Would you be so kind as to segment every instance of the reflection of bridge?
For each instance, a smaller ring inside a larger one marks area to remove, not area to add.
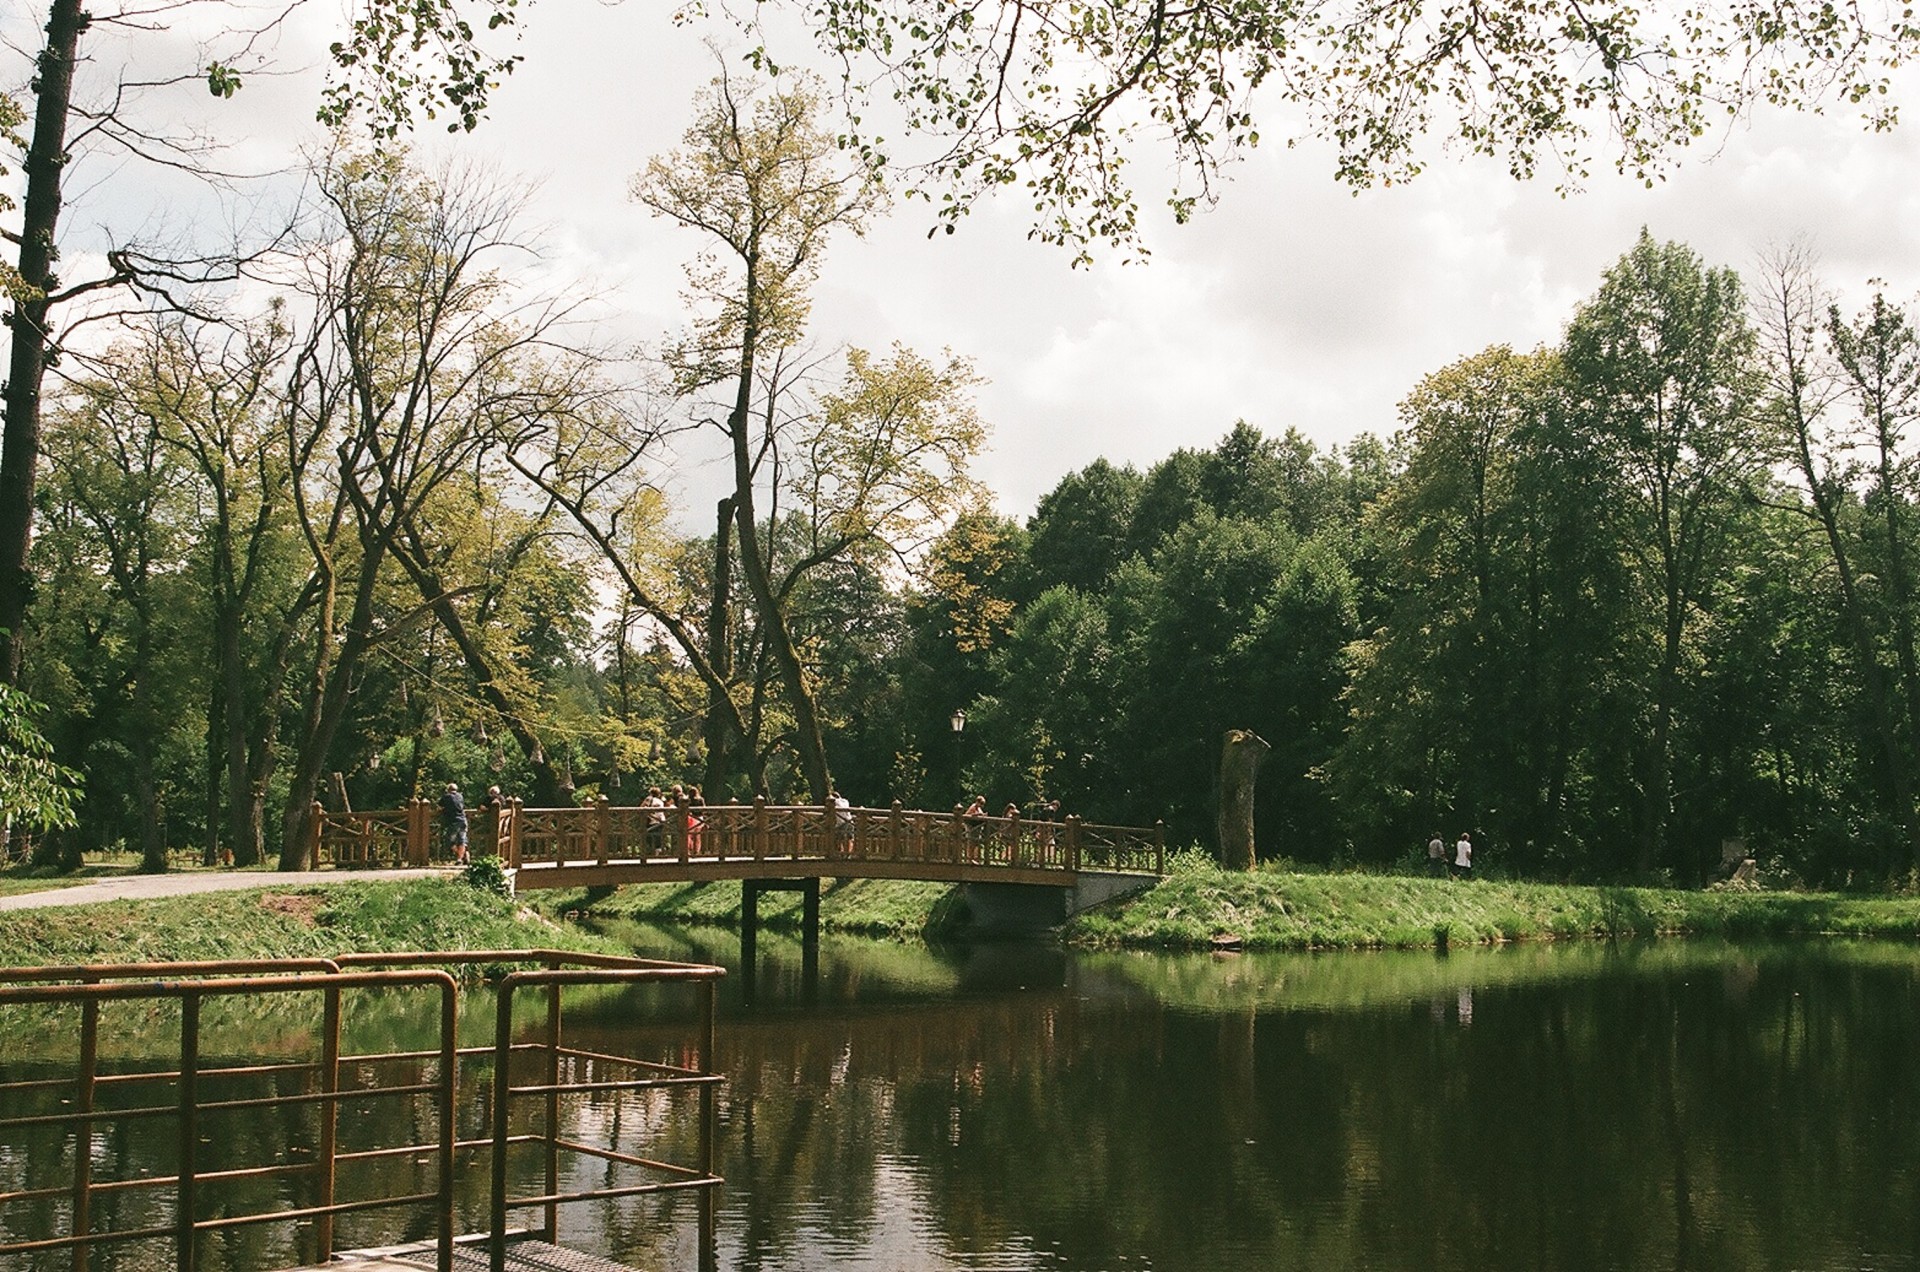
[[[888,878],[1073,887],[1082,874],[1158,877],[1165,869],[1164,826],[1140,828],[1090,824],[1074,816],[1055,821],[909,810],[897,803],[887,809],[752,804],[615,807],[603,798],[591,806],[526,809],[518,800],[474,809],[469,816],[472,851],[500,856],[523,888],[598,886],[633,883],[775,878]],[[315,864],[349,867],[425,866],[445,857],[434,804],[418,799],[400,810],[337,813],[313,806],[310,838]]]

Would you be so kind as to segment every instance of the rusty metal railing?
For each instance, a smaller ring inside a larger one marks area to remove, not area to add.
[[[0,971],[0,1010],[37,1004],[78,1006],[81,1018],[74,1076],[0,1082],[0,1171],[22,1156],[3,1151],[23,1132],[71,1129],[72,1179],[57,1186],[20,1186],[0,1172],[0,1266],[14,1256],[70,1251],[75,1272],[87,1272],[92,1251],[120,1243],[171,1239],[177,1272],[193,1272],[206,1234],[274,1221],[312,1223],[318,1262],[332,1258],[336,1217],[385,1209],[431,1206],[437,1266],[451,1272],[455,1239],[455,1160],[463,1151],[490,1150],[493,1170],[487,1234],[496,1270],[502,1267],[510,1210],[542,1207],[547,1238],[557,1238],[559,1205],[672,1190],[699,1190],[702,1249],[711,1249],[715,1193],[721,1181],[714,1169],[714,1017],[719,968],[544,950],[359,955],[322,959],[34,968]],[[679,1066],[564,1046],[560,992],[567,985],[620,985],[659,981],[691,982],[704,989],[697,1050]],[[587,1092],[688,1087],[700,1094],[697,1163],[680,1165],[566,1139],[559,1118],[562,1098]],[[201,1004],[219,996],[319,994],[322,1023],[317,1060],[217,1065],[202,1062]],[[302,1104],[321,1111],[313,1161],[201,1167],[200,1148],[208,1114],[239,1112],[258,1115]],[[382,987],[439,991],[438,1044],[423,1050],[342,1054],[342,993]],[[103,1003],[173,1001],[179,1005],[178,1068],[102,1073],[100,1059]],[[430,1097],[437,1113],[432,1140],[340,1151],[338,1110],[347,1100]],[[175,1118],[175,1173],[116,1180],[99,1178],[92,1148],[98,1133],[127,1121]],[[510,973],[500,985],[495,1037],[487,1046],[457,1046],[458,983],[446,968],[473,964],[535,964],[541,970]],[[432,1190],[339,1201],[334,1184],[340,1165],[410,1157],[433,1160]],[[204,1216],[209,1193],[245,1181],[306,1176],[312,1202]],[[665,1174],[666,1180],[560,1193],[557,1168],[563,1153],[580,1154]],[[138,1190],[172,1191],[172,1222],[102,1230],[94,1226],[96,1198]],[[486,1137],[459,1140],[455,1120],[458,1075],[462,1058],[494,1065]],[[512,1146],[541,1145],[546,1161],[544,1192],[529,1198],[508,1197],[505,1172]],[[513,1041],[512,992],[526,983],[547,986],[549,1011],[538,1042]],[[10,1208],[32,1204],[65,1205],[68,1231],[8,1240],[21,1226],[6,1219]],[[301,1092],[209,1098],[219,1083],[290,1076],[304,1079]],[[112,1108],[98,1102],[102,1090],[139,1088],[173,1084],[174,1099]],[[528,1094],[543,1097],[546,1115],[538,1133],[511,1133],[513,1101]],[[342,1086],[343,1069],[364,1077],[406,1061],[427,1070],[414,1080]],[[543,1081],[516,1087],[510,1082],[516,1055],[539,1055]],[[35,1095],[65,1102],[58,1112],[13,1113]],[[638,1078],[596,1079],[592,1074],[609,1069],[638,1072]],[[585,1078],[563,1077],[562,1060],[588,1074]]]

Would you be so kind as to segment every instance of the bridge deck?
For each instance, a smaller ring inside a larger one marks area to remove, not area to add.
[[[780,876],[901,878],[951,882],[1003,882],[1072,887],[1081,871],[1157,875],[1164,872],[1164,829],[1097,825],[1071,816],[1060,822],[906,809],[897,804],[886,809],[731,804],[616,807],[603,798],[590,806],[531,809],[514,800],[472,812],[467,832],[474,855],[495,854],[518,872],[521,887],[588,886],[650,881],[675,882]],[[421,866],[446,853],[432,804],[418,800],[400,810],[334,814],[315,804],[309,824],[315,864],[356,867]]]

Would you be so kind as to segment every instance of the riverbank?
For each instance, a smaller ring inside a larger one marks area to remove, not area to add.
[[[1407,948],[1580,938],[1641,939],[1662,936],[1768,937],[1835,936],[1911,939],[1920,936],[1920,897],[1866,897],[1826,893],[1711,891],[1437,879],[1352,873],[1303,873],[1276,868],[1232,873],[1183,854],[1167,877],[1149,891],[1074,918],[1062,929],[1064,939],[1079,945],[1153,949],[1234,948],[1280,950]],[[821,923],[826,930],[866,935],[939,937],[964,932],[967,916],[958,889],[938,884],[866,880],[828,882],[821,893]],[[633,885],[602,896],[575,890],[528,894],[528,901],[549,915],[584,914],[597,918],[737,927],[741,900],[738,884]],[[760,900],[760,922],[775,931],[799,929],[801,904],[795,894],[768,894]]]
[[[267,874],[258,888],[131,901],[113,901],[77,906],[0,912],[0,966],[16,966],[332,956],[348,952],[546,948],[624,953],[624,948],[570,925],[553,923],[518,904],[451,878],[399,881],[347,877],[325,885],[274,886]]]

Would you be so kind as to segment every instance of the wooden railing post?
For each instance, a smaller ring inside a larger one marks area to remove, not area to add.
[[[689,820],[691,803],[689,797],[683,793],[675,798],[676,813],[671,830],[677,856],[683,864],[687,862],[689,854]]]
[[[1022,821],[1017,808],[1009,819],[1008,833],[1009,855],[1008,865],[1018,867],[1021,863],[1021,844]]]
[[[1066,869],[1077,872],[1080,868],[1081,836],[1081,817],[1074,813],[1066,818]]]
[[[415,798],[412,802],[413,817],[409,829],[409,862],[416,867],[423,868],[430,865],[433,818],[429,803],[423,798]]]
[[[310,807],[306,831],[309,863],[317,868],[321,863],[322,833],[325,810],[324,806],[317,799]]]
[[[1166,872],[1165,857],[1165,824],[1163,820],[1156,820],[1155,827],[1155,845],[1156,849],[1155,864],[1155,873],[1164,877]]]
[[[952,816],[949,826],[947,859],[956,864],[968,855],[967,845],[971,835],[971,829],[965,817],[965,805],[957,803],[953,806]]]
[[[769,817],[765,795],[755,795],[753,802],[752,855],[757,860],[764,860],[768,850],[770,833]]]
[[[594,809],[593,842],[593,854],[598,864],[603,866],[607,864],[609,853],[610,825],[610,806],[608,798],[603,794],[597,798]]]
[[[906,828],[902,802],[897,798],[891,801],[888,832],[890,860],[904,860],[906,855],[903,851]]]
[[[521,857],[523,817],[523,800],[516,796],[511,802],[509,822],[509,831],[506,858],[510,868],[518,869],[521,863]]]

